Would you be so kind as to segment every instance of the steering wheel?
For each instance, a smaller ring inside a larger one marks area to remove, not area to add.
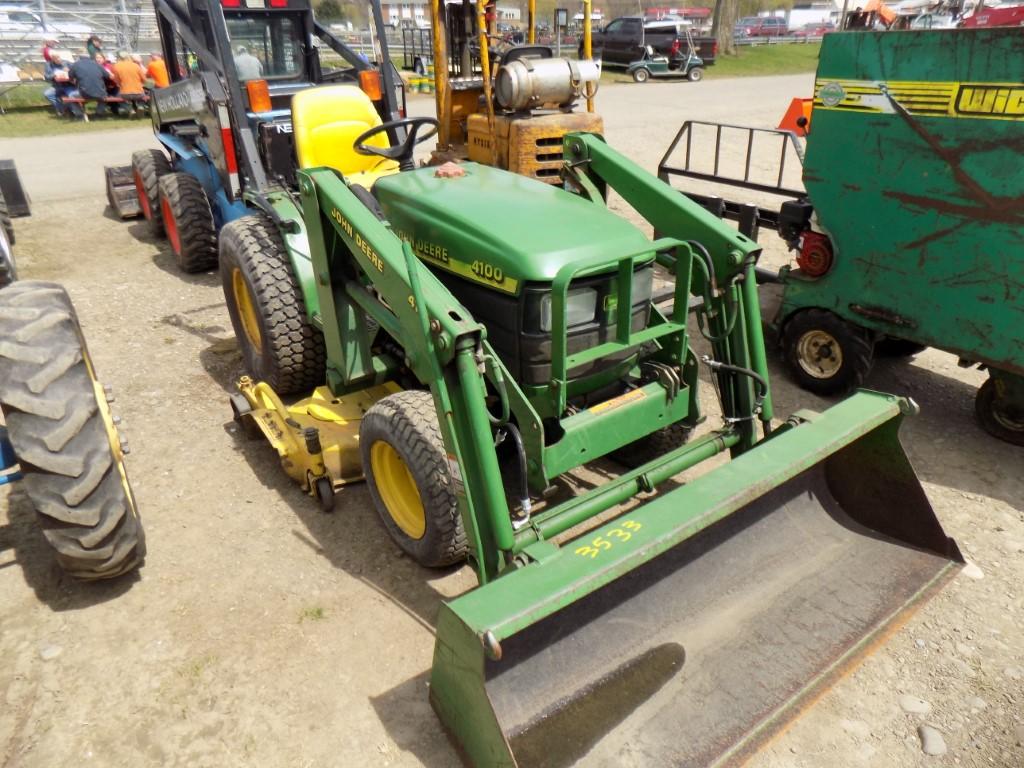
[[[413,160],[413,150],[415,146],[435,136],[439,126],[437,119],[430,117],[409,117],[382,123],[366,131],[356,138],[353,145],[354,149],[358,154],[379,156],[399,162],[401,170],[413,170],[415,166]],[[405,139],[396,146],[383,147],[365,144],[372,138],[384,132],[398,128],[407,128]],[[419,130],[426,126],[431,126],[432,130],[420,136]]]

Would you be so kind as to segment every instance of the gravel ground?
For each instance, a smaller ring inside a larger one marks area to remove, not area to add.
[[[398,554],[377,522],[365,487],[346,488],[334,517],[326,516],[283,475],[266,446],[241,440],[231,422],[227,394],[242,368],[215,274],[178,274],[166,245],[149,237],[142,222],[120,222],[105,211],[102,165],[126,163],[133,149],[156,145],[147,129],[4,141],[0,156],[14,158],[35,204],[32,218],[16,220],[21,276],[66,283],[78,308],[100,375],[114,390],[132,450],[129,468],[147,529],[150,556],[138,577],[112,584],[79,585],[59,574],[35,528],[29,503],[17,487],[0,495],[0,766],[450,766],[458,759],[426,702],[437,604],[475,586],[468,568],[426,573]],[[984,374],[958,368],[952,355],[930,350],[909,361],[879,360],[869,384],[875,389],[913,396],[923,412],[904,427],[904,442],[942,524],[974,564],[751,762],[760,768],[839,766],[1024,766],[1024,557],[1024,454],[983,434],[972,419],[973,395]],[[598,97],[610,142],[651,171],[684,118],[772,126],[792,96],[809,92],[810,75],[761,79],[609,86]],[[772,360],[777,413],[830,404],[796,389]],[[786,254],[772,243],[764,262],[782,264]],[[413,113],[430,113],[430,100],[413,100]]]

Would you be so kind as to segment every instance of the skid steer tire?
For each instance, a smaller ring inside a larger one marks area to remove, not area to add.
[[[54,550],[59,564],[70,576],[88,580],[113,578],[138,567],[145,555],[144,535],[123,462],[122,450],[102,389],[96,383],[92,365],[70,300],[61,286],[28,280],[14,284],[0,293],[0,410],[4,412],[9,438],[24,474],[23,488],[36,509],[44,537]]]
[[[161,177],[159,181],[159,193],[161,214],[165,231],[179,268],[186,273],[197,273],[215,268],[218,260],[216,227],[211,209],[204,190],[196,178],[186,173],[171,173]]]
[[[391,395],[377,402],[364,416],[360,427],[359,442],[366,479],[374,505],[388,533],[401,549],[425,567],[441,567],[462,561],[467,555],[467,541],[458,508],[456,494],[446,453],[442,441],[430,392],[406,391]]]
[[[628,444],[610,453],[610,457],[617,462],[629,468],[635,468],[640,466],[684,445],[689,439],[692,433],[692,428],[684,423],[678,422],[662,428],[645,437]]]
[[[132,154],[132,172],[137,194],[144,218],[148,221],[151,233],[158,237],[164,235],[164,227],[160,208],[159,189],[159,181],[161,177],[172,172],[171,166],[166,156],[160,149],[138,150]]]
[[[799,312],[788,319],[782,330],[782,342],[786,360],[795,379],[802,388],[820,395],[837,395],[847,393],[862,385],[872,366],[873,358],[873,340],[867,332],[828,311],[816,309],[808,309]]]
[[[303,296],[278,229],[264,213],[256,213],[235,220],[222,229],[220,239],[220,269],[227,308],[248,370],[255,379],[266,382],[280,395],[306,392],[324,383],[326,352],[322,334],[310,324],[304,304]]]
[[[0,227],[2,227],[7,238],[9,246],[15,245],[15,234],[12,219],[10,215],[8,206],[1,190],[0,192]]]

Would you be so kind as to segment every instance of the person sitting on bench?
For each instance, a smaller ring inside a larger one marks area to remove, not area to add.
[[[105,100],[107,96],[106,82],[109,77],[108,73],[88,53],[84,53],[71,67],[69,71],[69,79],[75,85],[76,91],[69,96],[97,101],[96,116],[103,116],[106,112],[106,105]],[[82,107],[72,103],[71,108],[73,114],[77,117],[82,115]]]
[[[119,51],[117,61],[113,66],[113,76],[119,88],[118,94],[131,108],[133,117],[138,115],[138,104],[145,99],[143,84],[143,72],[139,64],[133,61],[127,51]]]

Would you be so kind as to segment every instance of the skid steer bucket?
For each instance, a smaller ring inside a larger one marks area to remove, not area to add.
[[[754,449],[688,484],[660,495],[559,548],[543,540],[526,550],[530,563],[441,607],[430,695],[440,717],[473,764],[493,766],[533,765],[696,766],[740,763],[806,706],[958,570],[963,561],[954,541],[946,537],[897,438],[902,412],[913,405],[892,396],[862,392],[801,424],[778,432]]]

